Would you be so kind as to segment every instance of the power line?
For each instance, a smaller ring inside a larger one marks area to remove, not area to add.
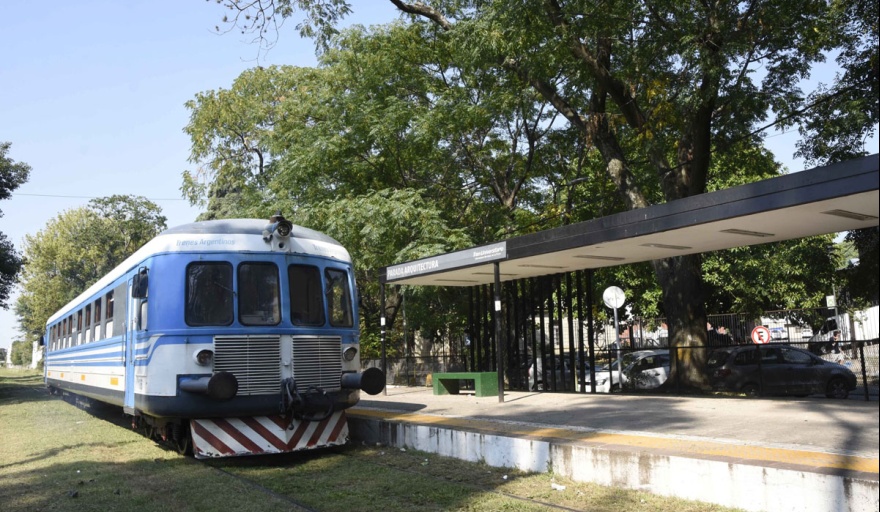
[[[13,193],[13,196],[47,197],[60,198],[90,199],[96,199],[105,198],[109,196],[90,196],[68,195],[43,194],[25,193]],[[148,198],[145,198],[151,201],[185,201],[188,199],[180,198]]]

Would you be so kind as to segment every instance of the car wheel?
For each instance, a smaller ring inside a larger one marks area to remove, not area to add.
[[[760,394],[760,388],[758,384],[752,383],[747,383],[740,388],[740,392],[744,394],[750,398],[758,397]]]
[[[826,395],[829,398],[845,399],[848,397],[849,391],[844,378],[836,377],[830,380],[827,386]]]

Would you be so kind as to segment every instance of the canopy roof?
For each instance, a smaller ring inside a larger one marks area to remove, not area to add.
[[[734,248],[878,226],[880,191],[878,165],[880,154],[870,156],[635,210],[509,239],[496,243],[380,268],[380,282],[391,284],[454,286],[474,286],[494,282],[494,263],[499,261],[501,281],[508,281],[544,275],[634,263],[675,256]]]

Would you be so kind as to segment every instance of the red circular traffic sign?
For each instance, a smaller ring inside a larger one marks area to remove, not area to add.
[[[771,334],[769,328],[762,325],[759,325],[754,328],[751,333],[751,337],[752,341],[756,344],[768,344],[771,340]]]

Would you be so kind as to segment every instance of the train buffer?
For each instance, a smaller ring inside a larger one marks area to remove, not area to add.
[[[460,388],[460,381],[473,381],[474,385],[475,395],[479,397],[492,396],[498,396],[498,376],[497,372],[454,372],[450,373],[432,373],[433,389],[433,395],[455,394],[459,394]]]

